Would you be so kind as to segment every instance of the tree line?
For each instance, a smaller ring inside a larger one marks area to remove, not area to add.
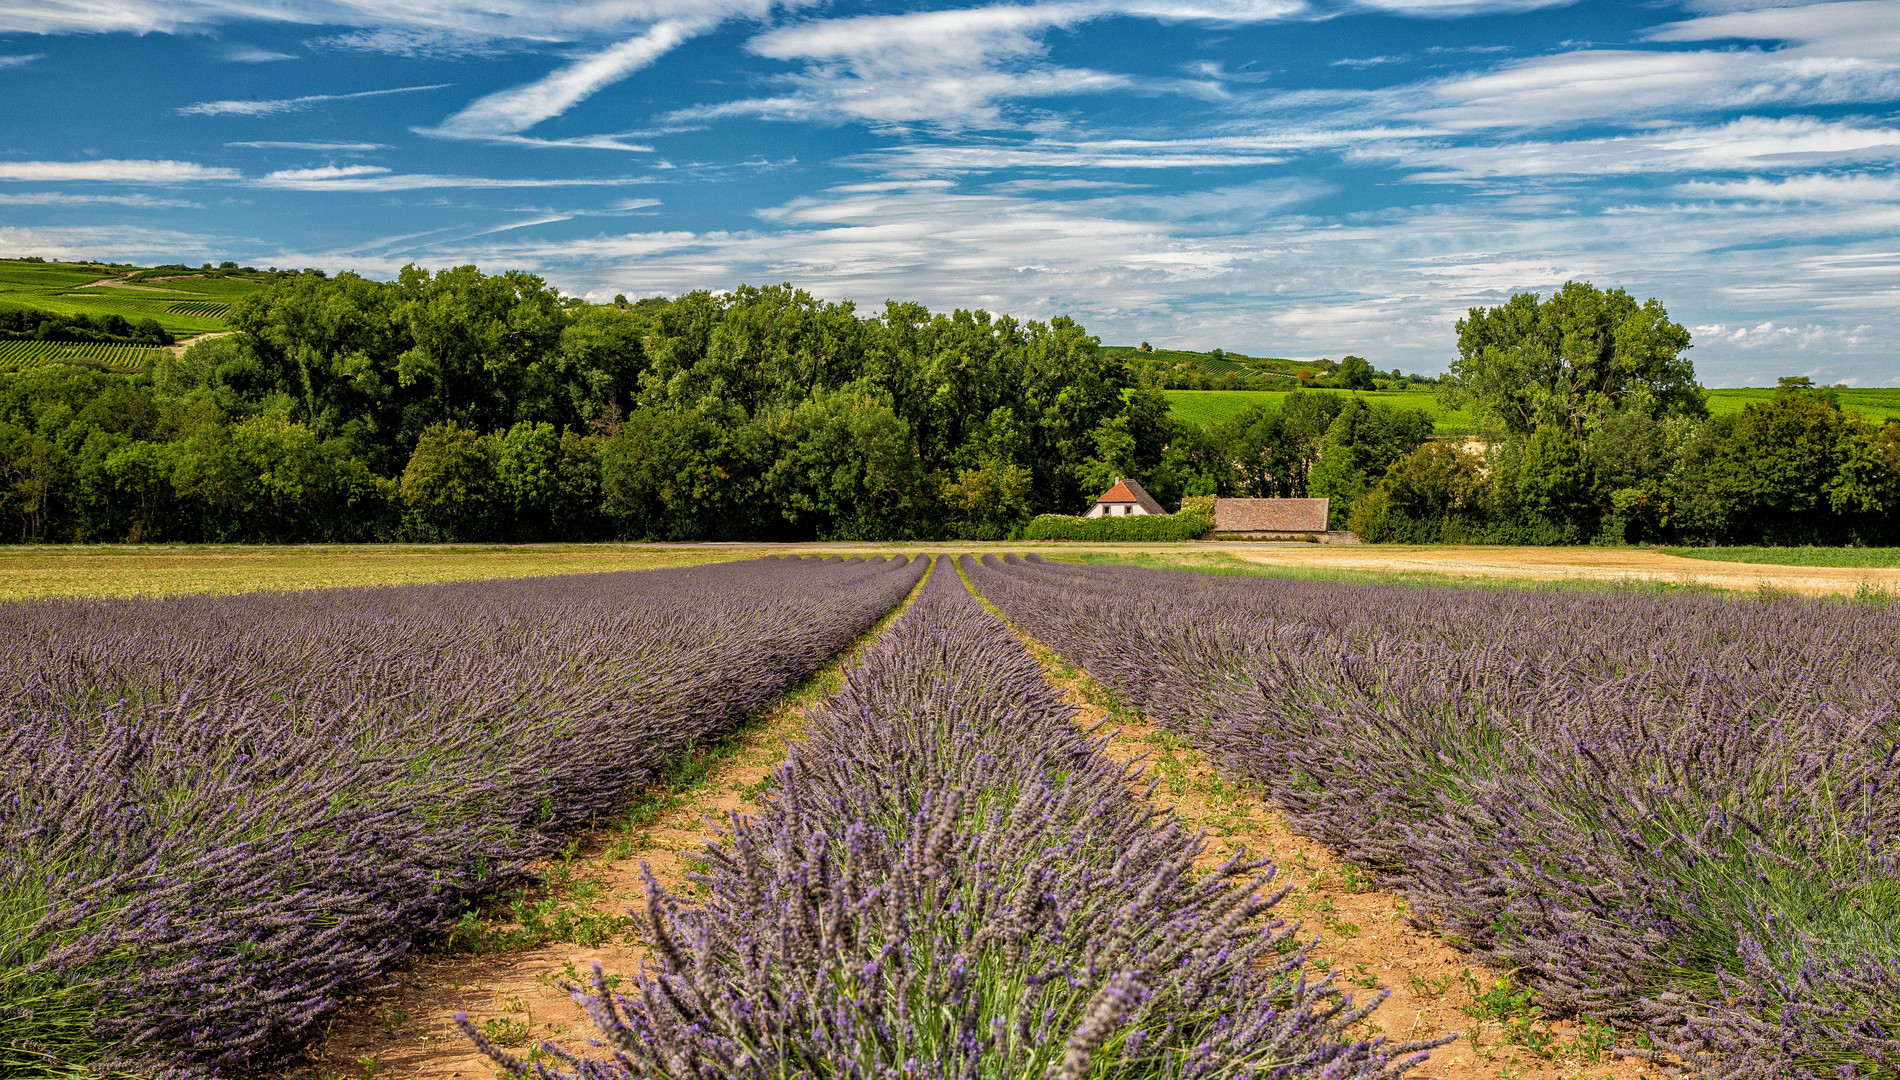
[[[133,376],[55,365],[0,376],[0,517],[13,539],[38,541],[747,540],[1008,538],[1038,513],[1078,513],[1118,476],[1137,476],[1170,509],[1188,496],[1330,496],[1336,523],[1376,540],[1890,542],[1900,498],[1900,430],[1844,414],[1828,390],[1790,381],[1774,401],[1710,419],[1686,355],[1689,337],[1657,304],[1575,283],[1546,301],[1526,294],[1459,323],[1460,358],[1438,390],[1499,431],[1484,449],[1433,439],[1430,416],[1343,394],[1300,391],[1223,424],[1187,425],[1170,416],[1167,396],[1066,317],[1040,322],[891,301],[871,314],[783,285],[594,306],[562,295],[531,274],[405,268],[394,281],[295,273],[233,303],[233,335],[200,343]]]
[[[175,338],[154,319],[148,317],[133,321],[117,314],[89,315],[84,313],[64,314],[27,307],[17,308],[0,308],[0,340],[40,340],[44,341],[118,343],[160,346],[173,344]]]

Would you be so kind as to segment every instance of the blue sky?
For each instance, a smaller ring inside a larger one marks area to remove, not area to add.
[[[1043,317],[1070,313],[1111,344],[1142,341],[1295,357],[1365,355],[1383,369],[1443,370],[1463,310],[1578,278],[1659,298],[1696,336],[1692,357],[1707,385],[1763,385],[1786,373],[1871,386],[1900,384],[1900,0],[1764,5],[1753,0],[1551,3],[1538,0],[1062,0],[964,5],[734,0],[0,0],[0,253],[317,267],[388,277],[404,263],[531,269],[592,300],[786,281],[875,310],[887,297]]]

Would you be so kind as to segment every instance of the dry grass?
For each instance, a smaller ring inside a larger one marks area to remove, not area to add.
[[[0,600],[70,597],[132,597],[190,593],[227,593],[260,590],[386,585],[655,568],[751,557],[756,552],[725,547],[659,547],[631,544],[576,544],[564,545],[83,546],[0,547]]]

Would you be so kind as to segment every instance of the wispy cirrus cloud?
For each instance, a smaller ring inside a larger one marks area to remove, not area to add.
[[[71,181],[91,181],[125,183],[175,184],[208,181],[231,181],[241,179],[241,174],[235,169],[175,160],[100,159],[89,161],[0,161],[0,181],[56,182]]]
[[[1598,177],[1646,174],[1785,171],[1823,164],[1849,165],[1873,162],[1900,162],[1900,128],[1794,116],[1777,118],[1744,117],[1723,124],[1670,126],[1626,135],[1556,141],[1545,140],[1445,146],[1422,142],[1377,144],[1355,147],[1349,154],[1360,161],[1384,158],[1416,171],[1410,179],[1425,182],[1478,182],[1510,177]]]
[[[21,66],[43,58],[45,54],[24,54],[22,55],[6,55],[0,56],[0,70]]]
[[[435,188],[481,189],[486,188],[541,188],[618,186],[645,182],[636,178],[506,178],[429,174],[403,174],[381,166],[351,165],[274,171],[249,182],[250,186],[283,190],[322,191],[388,192]]]
[[[561,115],[605,87],[650,64],[691,37],[715,24],[709,20],[668,20],[657,23],[639,35],[577,61],[535,82],[483,96],[434,127],[416,129],[422,134],[458,139],[510,139],[546,120]],[[605,142],[597,144],[611,148],[647,150],[651,148]]]
[[[262,48],[257,46],[240,44],[225,45],[219,52],[220,57],[226,61],[242,63],[267,63],[295,59],[294,54]]]
[[[121,206],[142,209],[203,209],[203,204],[187,200],[157,197],[140,194],[79,194],[63,192],[36,192],[14,193],[0,192],[0,205],[23,206]]]
[[[443,89],[452,84],[441,83],[338,94],[320,94],[281,99],[204,101],[181,107],[175,111],[183,116],[207,116],[230,115],[259,117],[304,111],[327,103]]]
[[[342,153],[375,151],[390,148],[390,144],[370,142],[270,140],[227,141],[226,146],[255,149],[286,149]]]

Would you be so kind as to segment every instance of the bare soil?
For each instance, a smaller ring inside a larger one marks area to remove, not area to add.
[[[449,952],[424,953],[381,988],[347,1004],[307,1055],[307,1060],[278,1074],[281,1080],[490,1077],[499,1073],[455,1025],[454,1015],[462,1011],[494,1041],[523,1056],[545,1041],[570,1052],[599,1054],[588,1042],[596,1030],[561,985],[589,984],[595,963],[609,975],[635,973],[647,955],[642,922],[647,907],[644,868],[670,893],[694,896],[692,853],[703,849],[732,814],[755,811],[765,781],[803,731],[806,712],[840,688],[845,666],[909,605],[907,600],[794,693],[780,700],[733,736],[704,773],[688,784],[657,785],[638,800],[629,816],[584,835],[569,857],[549,860],[534,868],[545,880],[561,883],[534,895],[555,901],[575,915],[627,922],[610,940],[589,947],[570,940],[482,955]],[[501,913],[484,928],[503,934],[521,927]]]
[[[1106,751],[1118,761],[1140,759],[1159,780],[1156,801],[1208,836],[1209,845],[1200,862],[1209,869],[1241,851],[1272,860],[1278,870],[1275,886],[1292,886],[1275,913],[1302,926],[1304,938],[1317,938],[1312,969],[1333,971],[1339,986],[1356,995],[1390,992],[1363,1030],[1405,1042],[1456,1033],[1459,1039],[1432,1052],[1428,1062],[1411,1075],[1423,1080],[1625,1080],[1662,1075],[1654,1065],[1597,1052],[1578,1041],[1583,1029],[1573,1020],[1542,1021],[1523,1013],[1499,1020],[1473,1016],[1474,990],[1491,991],[1501,977],[1438,938],[1406,924],[1406,899],[1377,885],[1365,873],[1339,859],[1324,846],[1293,833],[1255,786],[1230,783],[1201,753],[1139,714],[1119,707],[1104,688],[1033,639],[1022,640],[1044,664],[1045,675],[1078,710],[1077,722],[1086,727],[1110,721],[1114,734]],[[1526,1031],[1550,1036],[1543,1053],[1534,1052],[1513,1034]]]

